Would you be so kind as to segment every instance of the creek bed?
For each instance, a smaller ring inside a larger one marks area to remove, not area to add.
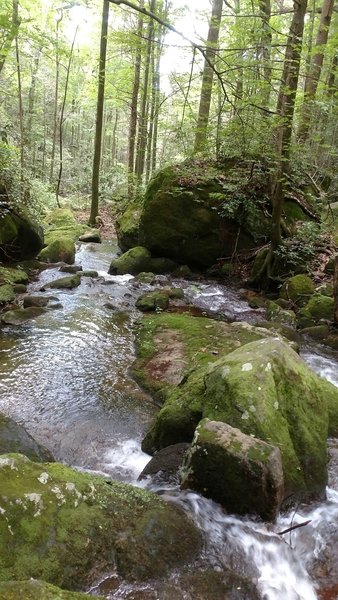
[[[0,410],[25,426],[38,442],[47,446],[58,460],[79,468],[107,474],[113,478],[135,484],[138,475],[150,458],[140,451],[140,441],[158,407],[130,378],[128,370],[134,359],[133,325],[138,315],[134,308],[135,290],[129,276],[107,276],[107,270],[112,257],[117,251],[116,243],[105,242],[101,245],[80,245],[76,261],[85,268],[99,271],[99,279],[83,278],[80,286],[72,291],[53,291],[63,308],[48,312],[20,327],[3,327],[0,331]],[[331,440],[330,486],[327,502],[309,507],[300,507],[295,514],[281,516],[273,528],[259,521],[241,519],[224,513],[215,503],[190,492],[183,492],[173,487],[155,488],[151,482],[143,483],[170,501],[178,504],[189,514],[204,533],[205,545],[198,567],[215,569],[218,573],[229,566],[240,575],[250,576],[257,584],[265,600],[313,600],[320,598],[334,600],[338,595],[317,595],[316,588],[333,590],[338,581],[335,564],[338,538],[338,442]],[[232,290],[220,285],[202,282],[184,282],[177,280],[174,285],[184,285],[186,296],[197,311],[205,311],[223,319],[253,321],[256,313]],[[169,581],[154,581],[148,585],[134,586],[118,580],[112,573],[88,590],[89,594],[100,594],[108,598],[193,600],[193,593],[180,588],[180,573],[175,573]],[[338,355],[317,345],[305,345],[302,349],[302,356],[313,370],[338,385]],[[43,271],[38,280],[31,284],[29,291],[35,294],[45,283],[61,276],[57,268]],[[275,534],[289,525],[310,518],[311,525],[293,532],[286,540]]]

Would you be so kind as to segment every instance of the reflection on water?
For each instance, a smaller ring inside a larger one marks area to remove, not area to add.
[[[138,440],[153,414],[153,404],[128,375],[128,369],[134,357],[131,314],[109,311],[103,305],[113,296],[119,300],[125,292],[124,283],[129,278],[118,278],[114,285],[104,287],[89,278],[83,278],[80,288],[73,291],[55,291],[63,308],[43,315],[19,328],[6,327],[1,333],[0,342],[1,353],[0,366],[0,410],[22,423],[37,440],[49,447],[56,459],[75,465],[114,473],[114,466],[110,460],[105,464],[105,455],[123,440],[131,438]],[[111,247],[92,252],[91,247],[82,246],[79,254],[85,268],[107,269],[112,256]],[[62,276],[55,268],[44,271],[39,281],[32,284],[31,289],[35,293],[45,282]]]

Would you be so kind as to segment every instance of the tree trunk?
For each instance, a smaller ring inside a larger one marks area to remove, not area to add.
[[[20,24],[19,11],[18,13],[19,4],[19,0],[13,0],[12,7],[12,15],[11,26],[9,30],[7,35],[5,35],[5,39],[2,46],[0,56],[0,75],[2,70],[8,53],[10,49],[13,42],[17,36]]]
[[[272,71],[271,66],[271,54],[272,32],[270,26],[271,8],[271,4],[270,0],[259,0],[259,7],[261,19],[261,46],[260,53],[263,64],[264,94],[263,93],[264,99],[263,105],[267,108],[269,107],[271,90],[271,75]],[[269,112],[263,112],[263,115],[269,116]]]
[[[18,39],[16,36],[15,40],[16,62],[17,71],[18,93],[19,115],[20,139],[20,168],[21,184],[23,184],[24,174],[24,163],[25,159],[24,154],[25,141],[24,126],[24,114],[23,107],[22,86],[21,69],[19,48]],[[21,189],[21,194],[23,198],[23,189]]]
[[[27,123],[27,144],[28,148],[32,148],[32,131],[33,119],[35,104],[35,95],[37,76],[39,65],[40,58],[42,50],[42,45],[37,50],[35,56],[33,60],[32,72],[31,81],[28,98]]]
[[[58,107],[59,85],[60,68],[59,47],[59,27],[61,22],[63,18],[63,12],[60,8],[60,15],[56,22],[56,31],[55,54],[55,80],[54,103],[53,128],[52,147],[51,156],[50,171],[49,180],[51,185],[53,182],[54,168],[56,147],[56,143],[58,127]]]
[[[142,46],[143,18],[143,14],[139,13],[138,21],[137,34],[138,44],[136,52],[134,70],[134,78],[132,96],[130,117],[129,126],[128,153],[128,169],[129,175],[128,190],[130,195],[133,196],[134,186],[135,156],[136,137],[137,125],[137,119],[138,99],[140,86],[141,68]],[[140,8],[144,8],[144,0],[140,0]]]
[[[213,68],[216,56],[215,50],[217,47],[219,36],[221,19],[222,15],[223,0],[212,0],[212,13],[209,27],[206,50],[202,81],[199,109],[194,147],[194,153],[200,152],[205,148],[207,140],[207,130],[209,118],[212,91],[213,75]]]
[[[97,100],[95,137],[92,180],[92,195],[90,216],[89,221],[93,226],[98,215],[99,197],[99,176],[101,157],[102,135],[103,112],[104,104],[105,76],[106,62],[107,42],[109,11],[109,0],[104,0],[102,18],[100,48],[99,71],[98,93]]]
[[[304,143],[308,136],[311,123],[312,109],[312,105],[316,95],[317,89],[321,74],[325,50],[327,43],[333,10],[334,0],[324,0],[322,8],[319,27],[316,39],[316,46],[318,49],[312,59],[307,75],[304,88],[304,98],[301,123],[299,131],[299,140]]]
[[[75,42],[78,28],[77,26],[76,28],[74,36],[71,47],[67,68],[66,80],[65,84],[64,95],[61,110],[59,132],[59,171],[57,184],[56,191],[56,200],[59,207],[60,207],[59,199],[59,195],[62,176],[63,166],[63,136],[64,114],[67,97],[69,78],[72,59]]]
[[[282,244],[281,229],[281,218],[283,210],[284,198],[284,180],[289,167],[291,138],[297,88],[299,76],[305,14],[307,6],[307,0],[294,0],[294,11],[289,33],[286,50],[281,85],[277,104],[280,117],[280,123],[277,133],[277,158],[278,162],[272,188],[272,205],[273,203],[271,236],[272,250],[274,251]]]
[[[338,256],[337,254],[335,258],[334,269],[334,295],[335,303],[334,322],[335,326],[338,327]]]
[[[139,126],[138,131],[137,150],[135,174],[136,173],[138,188],[141,184],[145,166],[145,159],[147,139],[148,111],[149,104],[148,102],[149,80],[151,61],[151,52],[154,35],[154,23],[152,19],[150,19],[148,27],[148,36],[147,49],[145,66],[142,98],[141,111]],[[150,11],[153,12],[155,7],[155,0],[151,0],[150,7]]]

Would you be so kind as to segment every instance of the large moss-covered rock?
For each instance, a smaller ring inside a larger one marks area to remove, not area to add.
[[[280,296],[283,299],[292,301],[292,303],[300,307],[305,305],[314,292],[314,287],[313,283],[311,279],[308,275],[304,274],[298,274],[286,280],[283,285],[281,289]]]
[[[0,454],[9,453],[18,453],[23,454],[32,460],[39,462],[52,461],[53,459],[52,454],[44,447],[37,443],[31,435],[27,432],[23,426],[17,423],[7,416],[0,414]]]
[[[13,285],[14,284],[25,284],[29,281],[29,277],[27,273],[20,267],[4,267],[0,266],[0,283],[5,283]]]
[[[73,213],[70,208],[58,208],[47,215],[45,222],[45,243],[49,245],[56,240],[64,238],[71,239],[74,243],[80,235],[90,230],[87,226],[77,223],[77,222]]]
[[[172,505],[166,503],[153,493],[73,470],[63,465],[55,463],[43,464],[33,463],[23,456],[14,454],[0,456],[0,581],[35,578],[70,589],[85,589],[93,579],[97,580],[102,574],[116,570],[118,575],[131,580],[144,580],[167,575],[171,569],[195,558],[199,549],[200,539],[199,534],[188,518]]]
[[[151,271],[150,266],[151,255],[148,249],[139,245],[129,250],[119,257],[113,259],[110,265],[108,273],[115,275],[130,274],[135,275],[144,271]]]
[[[334,315],[334,309],[335,303],[333,298],[327,296],[321,295],[313,295],[310,299],[304,308],[304,311],[316,322],[323,320],[333,321]]]
[[[49,245],[41,250],[39,254],[38,259],[44,262],[53,263],[60,262],[64,262],[68,264],[73,264],[75,259],[75,245],[72,239],[68,237],[61,236],[53,240]]]
[[[174,443],[191,441],[196,427],[202,418],[225,422],[249,435],[253,435],[280,448],[282,455],[286,492],[297,497],[320,495],[325,490],[326,476],[326,440],[328,432],[328,410],[337,424],[338,404],[338,389],[310,371],[306,365],[288,345],[276,337],[272,337],[251,342],[231,352],[231,344],[228,344],[228,354],[219,359],[210,367],[211,358],[205,353],[206,362],[195,362],[195,366],[188,360],[179,387],[166,385],[161,380],[161,393],[165,403],[143,441],[142,448],[151,454],[158,449]],[[140,367],[146,382],[153,372],[157,373],[154,364],[155,351],[148,363],[144,358]],[[240,345],[237,331],[233,330],[233,344]],[[256,336],[268,335],[267,330],[257,329]],[[216,339],[220,340],[220,333],[216,334]],[[159,364],[162,355],[159,349]]]
[[[139,206],[131,204],[116,221],[115,224],[116,232],[119,246],[123,253],[139,244],[139,229],[141,210]]]
[[[159,172],[149,184],[146,191],[140,226],[140,241],[156,256],[167,256],[180,263],[202,267],[209,267],[220,257],[231,256],[235,248],[239,250],[252,247],[259,241],[265,240],[268,226],[262,207],[266,182],[258,170],[251,180],[250,192],[243,184],[246,175],[250,176],[249,164],[236,161],[219,162],[202,160],[190,160],[178,165],[169,167]],[[245,201],[250,207],[249,211],[244,208]]]
[[[18,212],[7,208],[0,210],[0,259],[5,261],[27,259],[36,256],[43,245],[44,241],[42,228],[29,217],[24,211]]]
[[[16,581],[0,582],[0,600],[88,600],[88,595],[80,592],[72,592],[64,590],[42,581],[32,579],[25,581]],[[103,597],[98,597],[98,600],[103,600]]]
[[[228,511],[243,514],[255,513],[265,520],[274,520],[279,512],[284,495],[284,482],[280,448],[244,434],[239,430],[219,421],[211,421],[205,418],[197,427],[192,445],[185,458],[182,470],[182,486],[196,490],[222,504]]]
[[[294,311],[281,308],[279,305],[272,301],[268,301],[266,307],[266,317],[268,321],[273,321],[273,322],[292,327],[296,327],[296,316]]]

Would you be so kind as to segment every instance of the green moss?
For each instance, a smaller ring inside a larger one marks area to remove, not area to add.
[[[295,304],[300,307],[305,305],[308,301],[309,297],[314,293],[314,286],[309,276],[304,274],[298,274],[288,279],[283,285],[281,289],[280,296],[283,299],[292,301]]]
[[[296,316],[294,311],[281,308],[279,305],[272,301],[268,301],[266,305],[267,307],[266,312],[266,316],[269,321],[273,321],[276,323],[287,325],[293,328],[296,324]]]
[[[72,289],[79,286],[81,282],[81,273],[76,273],[76,274],[64,277],[58,279],[45,284],[43,289]]]
[[[1,319],[3,323],[10,325],[20,325],[41,315],[46,312],[46,308],[42,307],[32,306],[31,307],[23,308],[7,311],[3,313]]]
[[[138,298],[136,302],[136,307],[143,312],[154,311],[157,309],[165,310],[169,305],[169,294],[163,291],[159,290],[154,291],[145,293]]]
[[[57,463],[36,464],[19,455],[1,455],[0,463],[0,581],[33,577],[70,589],[86,588],[91,573],[95,572],[96,577],[116,569],[118,574],[128,579],[147,579],[156,576],[165,576],[173,567],[194,557],[199,547],[199,534],[183,514],[150,492],[83,473]],[[182,534],[191,542],[181,552]]]
[[[11,302],[15,299],[15,293],[12,286],[8,284],[3,284],[5,285],[0,285],[0,304],[3,304]]]
[[[74,243],[72,239],[68,237],[64,237],[58,234],[57,239],[49,243],[47,247],[42,249],[38,257],[42,261],[47,262],[54,263],[62,261],[69,264],[73,264],[75,259],[75,247]]]
[[[0,583],[0,600],[84,600],[88,599],[88,595],[83,593],[66,591],[44,582],[31,579],[26,581],[10,581]]]
[[[28,282],[29,278],[27,274],[24,270],[19,267],[15,268],[11,267],[0,267],[0,283],[15,284],[19,284],[23,283],[24,284]]]
[[[13,241],[17,237],[18,233],[18,228],[17,224],[10,213],[5,214],[0,216],[0,244],[3,245],[7,244]]]
[[[150,265],[151,254],[147,249],[141,246],[137,246],[129,250],[119,257],[113,259],[109,268],[109,273],[114,275],[131,274],[135,275],[141,272],[151,270]]]
[[[139,206],[132,204],[126,210],[117,220],[115,224],[119,247],[124,252],[139,244],[139,226],[141,210]]]
[[[305,310],[309,313],[311,317],[314,321],[318,321],[322,319],[330,321],[333,321],[334,315],[334,299],[330,297],[322,295],[314,295],[310,299],[305,308]]]

